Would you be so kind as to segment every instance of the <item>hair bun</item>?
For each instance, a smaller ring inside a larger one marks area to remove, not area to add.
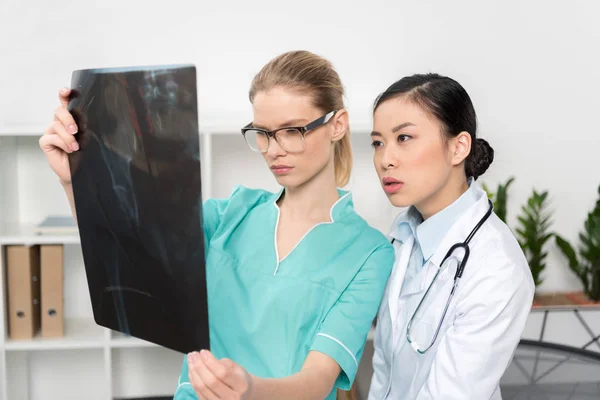
[[[494,150],[485,139],[477,138],[476,140],[474,152],[467,167],[468,174],[476,179],[484,173],[485,173],[493,161],[494,157]]]

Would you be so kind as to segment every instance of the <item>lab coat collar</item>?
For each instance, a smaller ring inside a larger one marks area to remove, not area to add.
[[[409,207],[407,210],[399,214],[393,223],[388,236],[400,242],[404,244],[411,235],[416,237],[417,228],[422,221],[422,217],[415,207]]]
[[[421,223],[416,227],[416,236],[422,251],[424,260],[430,260],[443,239],[458,219],[478,201],[476,186],[471,185],[474,181],[471,177],[468,181],[469,187],[459,198],[442,210]]]
[[[419,272],[403,293],[406,295],[412,295],[423,291],[437,270],[428,268],[430,264],[439,265],[449,249],[457,242],[461,242],[465,240],[468,235],[487,210],[488,206],[488,198],[486,193],[474,180],[471,184],[471,188],[476,199],[476,203],[471,205],[471,207],[462,214],[445,235],[437,249],[431,258]],[[395,266],[389,281],[388,292],[388,305],[393,322],[395,321],[398,308],[398,301],[414,241],[414,236],[410,235],[406,242],[402,242],[400,250],[396,252],[397,258]],[[402,213],[394,222],[393,233],[398,225],[407,220],[406,216]],[[437,279],[444,279],[443,275]]]
[[[468,181],[469,187],[467,191],[446,208],[424,221],[420,213],[414,206],[410,206],[407,210],[399,214],[393,223],[388,236],[403,243],[406,242],[409,235],[413,235],[417,240],[423,255],[423,259],[427,262],[431,258],[445,236],[462,214],[477,202],[478,198],[478,186],[472,184],[476,181],[469,177]]]
[[[476,202],[465,212],[458,218],[450,229],[446,234],[432,257],[431,262],[439,266],[449,249],[456,243],[464,241],[487,211],[489,206],[489,202],[487,194],[476,181],[472,181],[471,187],[476,198]]]

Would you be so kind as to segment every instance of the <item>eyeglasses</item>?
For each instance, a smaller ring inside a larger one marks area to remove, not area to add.
[[[251,149],[262,153],[266,152],[269,146],[270,138],[274,138],[282,149],[287,152],[298,152],[304,150],[304,138],[306,133],[319,127],[327,123],[335,114],[338,111],[336,110],[330,112],[302,127],[285,127],[270,131],[264,129],[252,127],[252,122],[240,130],[246,142]]]

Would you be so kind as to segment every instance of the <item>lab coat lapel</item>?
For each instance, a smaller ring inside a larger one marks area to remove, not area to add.
[[[410,282],[408,282],[406,287],[401,288],[401,292],[400,299],[422,292],[426,286],[426,281],[428,280],[430,275],[429,270],[430,266],[430,262],[425,262],[425,263],[419,270],[419,271]]]
[[[399,257],[390,280],[389,291],[387,300],[392,324],[392,337],[396,338],[396,323],[398,308],[398,302],[402,284],[410,257],[414,241],[414,237],[411,236],[406,242],[401,245]]]

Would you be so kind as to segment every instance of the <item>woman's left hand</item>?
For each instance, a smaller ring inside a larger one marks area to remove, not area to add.
[[[200,352],[188,353],[188,369],[190,382],[194,390],[201,400],[249,400],[252,378],[248,372],[230,359],[224,359],[218,360],[207,349]]]

